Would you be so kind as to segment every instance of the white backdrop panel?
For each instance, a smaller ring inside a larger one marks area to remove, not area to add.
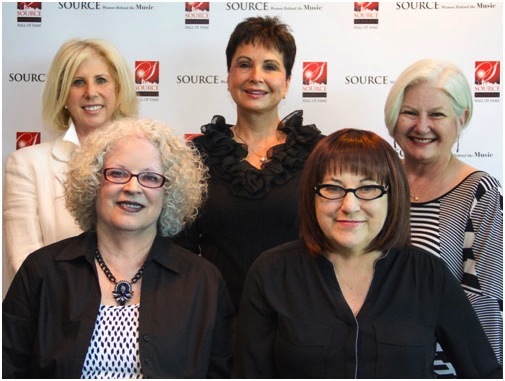
[[[503,6],[501,2],[391,2],[369,3],[372,11],[354,12],[354,2],[217,2],[203,3],[209,11],[185,12],[185,2],[53,2],[31,3],[40,21],[19,21],[16,2],[2,4],[2,169],[9,153],[16,149],[16,132],[40,132],[42,141],[52,140],[57,135],[41,124],[41,98],[44,76],[54,55],[62,43],[70,38],[104,38],[115,44],[131,64],[133,70],[136,61],[159,61],[159,97],[141,97],[140,116],[166,121],[178,134],[198,133],[201,125],[209,122],[213,115],[221,114],[232,124],[235,120],[235,107],[226,89],[226,68],[225,49],[229,35],[237,23],[250,16],[263,15],[278,16],[291,27],[297,42],[298,52],[293,70],[290,92],[280,107],[281,117],[296,109],[303,109],[305,123],[315,123],[325,135],[340,128],[351,127],[373,130],[391,142],[383,123],[383,107],[389,89],[398,74],[413,61],[429,57],[447,59],[459,65],[473,86],[476,61],[503,61]],[[474,118],[462,137],[458,154],[468,163],[491,173],[502,182],[503,110],[501,88],[498,82],[499,98],[475,98]],[[323,62],[327,64],[326,98],[303,98],[303,62]],[[3,258],[3,295],[10,283]],[[203,15],[209,24],[186,24],[188,20],[201,19]],[[377,20],[377,24],[354,24],[363,18]]]

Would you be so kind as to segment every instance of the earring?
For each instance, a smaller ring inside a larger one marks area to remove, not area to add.
[[[458,135],[457,144],[456,153],[459,153],[460,141],[459,137]]]
[[[68,108],[65,104],[64,109],[67,110],[68,110]]]

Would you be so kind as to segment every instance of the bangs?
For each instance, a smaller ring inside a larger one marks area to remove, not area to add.
[[[321,158],[321,162],[327,164],[321,166],[322,171],[318,175],[318,181],[321,183],[326,175],[344,172],[352,173],[376,180],[380,185],[388,185],[389,180],[388,169],[384,164],[388,162],[387,156],[384,147],[378,145],[376,140],[370,139],[366,136],[360,135],[357,139],[353,139],[352,133],[345,137],[332,142]]]

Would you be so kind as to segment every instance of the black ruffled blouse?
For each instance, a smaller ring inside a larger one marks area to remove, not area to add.
[[[301,169],[315,144],[322,136],[315,125],[303,125],[303,110],[297,110],[288,115],[280,122],[278,129],[287,135],[286,142],[272,147],[267,153],[268,161],[259,169],[253,166],[245,159],[248,153],[247,145],[239,143],[234,140],[230,125],[226,123],[224,117],[217,115],[213,117],[211,123],[202,126],[201,130],[204,135],[196,138],[193,141],[198,150],[203,153],[204,159],[212,174],[224,180],[230,181],[232,193],[237,196],[254,199],[263,197],[268,194],[272,184],[281,185],[290,180],[296,172]]]
[[[259,169],[253,166],[245,159],[248,153],[246,145],[234,141],[232,132],[222,116],[215,116],[211,123],[202,127],[203,136],[196,137],[193,142],[198,149],[210,171],[208,182],[208,197],[195,222],[176,238],[176,242],[214,263],[222,273],[237,311],[244,281],[250,266],[263,251],[299,237],[298,206],[299,188],[305,162],[314,146],[323,136],[314,125],[302,126],[302,111],[295,111],[279,123],[278,129],[286,133],[286,142],[271,148],[267,154],[269,160]]]

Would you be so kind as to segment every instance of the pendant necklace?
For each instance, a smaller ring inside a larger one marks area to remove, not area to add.
[[[426,190],[420,194],[416,193],[418,192],[413,192],[415,194],[410,194],[411,198],[415,201],[418,201],[420,198],[422,196],[429,193],[434,186],[433,184],[431,187],[430,187]],[[413,189],[411,190],[413,191]]]
[[[420,197],[425,195],[429,193],[436,185],[440,185],[438,182],[438,184],[433,181],[432,181],[434,184],[430,186],[430,187],[420,194],[419,194],[412,189],[414,188],[410,185],[410,181],[409,184],[410,189],[415,194],[410,194],[410,197],[415,201],[419,201]],[[447,164],[447,165],[441,173],[440,177],[442,181],[443,180],[447,178],[446,174],[450,167],[453,156],[451,154],[451,156]]]
[[[99,265],[104,272],[107,277],[111,282],[115,284],[114,290],[112,294],[115,300],[123,307],[127,301],[131,299],[134,293],[132,289],[132,284],[136,283],[142,276],[144,269],[144,264],[137,272],[130,282],[123,280],[116,282],[116,279],[107,266],[104,261],[97,247],[95,252],[95,256]]]
[[[267,161],[267,157],[265,155],[261,155],[255,152],[241,136],[235,130],[234,132],[237,137],[244,142],[248,149],[254,154],[260,158],[260,162],[263,163],[264,163]]]

